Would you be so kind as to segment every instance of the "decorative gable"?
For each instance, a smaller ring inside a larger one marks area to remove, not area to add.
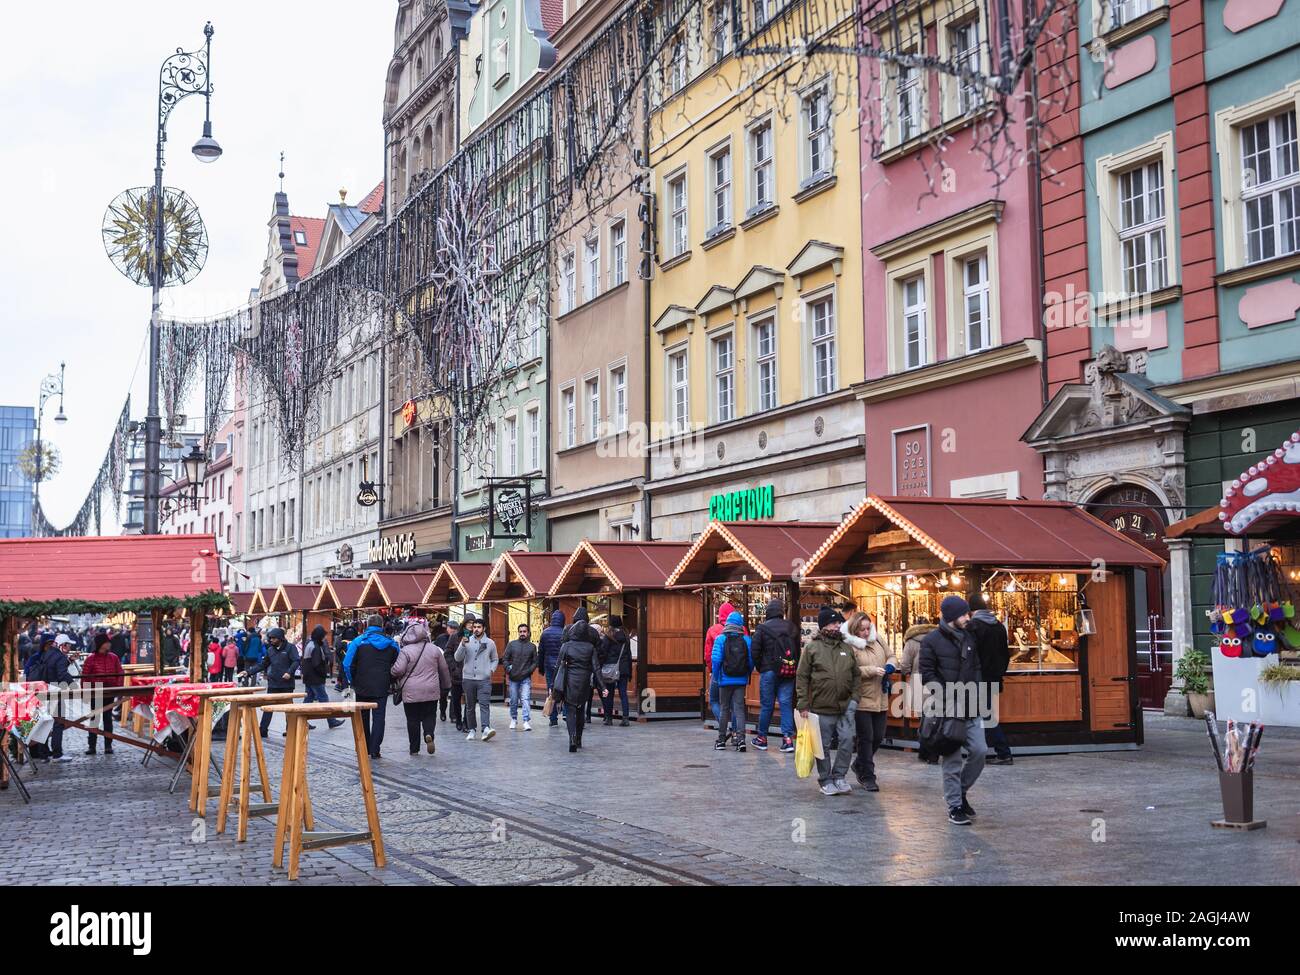
[[[809,240],[787,267],[787,271],[795,278],[796,290],[802,290],[804,276],[829,264],[833,266],[833,273],[838,277],[842,272],[844,247],[816,240]]]

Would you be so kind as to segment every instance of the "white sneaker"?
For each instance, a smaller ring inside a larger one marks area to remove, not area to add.
[[[839,793],[834,782],[828,782],[819,786],[819,791],[826,796],[833,796]]]
[[[483,729],[482,738],[485,742],[486,741],[490,740],[496,733],[494,729],[490,727],[486,727],[488,728]]]
[[[517,724],[515,719],[511,719],[509,726],[509,730],[516,730]]]
[[[523,725],[523,731],[532,731],[531,723],[526,720]]]
[[[467,735],[466,738],[467,741],[472,741],[476,739],[476,735],[474,730],[470,730]]]
[[[841,778],[833,782],[838,794],[851,794],[853,790],[846,780]]]

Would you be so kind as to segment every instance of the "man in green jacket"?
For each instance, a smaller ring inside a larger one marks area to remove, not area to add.
[[[852,649],[844,641],[840,630],[845,618],[830,606],[823,606],[818,615],[818,633],[801,653],[796,675],[796,708],[806,720],[810,711],[818,718],[824,749],[837,736],[839,745],[832,762],[829,757],[817,760],[819,788],[823,795],[849,794],[852,790],[846,779],[852,758],[855,738],[855,711],[860,679]]]

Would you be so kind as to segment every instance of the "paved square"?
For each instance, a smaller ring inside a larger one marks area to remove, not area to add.
[[[778,752],[713,752],[711,734],[692,721],[589,728],[582,752],[570,756],[563,726],[552,730],[538,713],[533,732],[509,731],[504,707],[495,706],[496,739],[470,742],[442,723],[436,756],[409,756],[401,708],[389,709],[389,729],[374,778],[390,866],[376,871],[364,846],[304,853],[300,882],[310,884],[602,884],[615,885],[857,883],[973,884],[1296,883],[1300,872],[1300,734],[1270,728],[1256,773],[1256,814],[1269,828],[1251,833],[1210,829],[1209,820],[1221,814],[1215,767],[1200,723],[1148,716],[1148,744],[1138,751],[1019,758],[1013,767],[988,768],[971,794],[979,819],[970,829],[946,824],[937,768],[920,764],[910,753],[884,751],[877,757],[882,792],[827,798],[794,775],[792,757]],[[171,763],[140,764],[140,751],[121,746],[113,757],[83,755],[84,736],[74,731],[64,741],[75,761],[23,772],[35,800],[25,807],[15,789],[0,794],[0,882],[218,884],[285,884],[288,877],[270,866],[273,819],[254,819],[245,845],[215,834],[215,812],[204,823],[188,812],[185,786],[168,795]],[[319,724],[311,736],[309,774],[315,811],[326,827],[355,828],[364,820],[350,734]],[[278,718],[267,743],[273,781],[278,777],[282,740]]]

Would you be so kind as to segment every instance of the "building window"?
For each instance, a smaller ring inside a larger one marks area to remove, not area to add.
[[[898,133],[898,144],[905,143],[921,134],[924,129],[923,120],[923,90],[920,70],[914,67],[901,65],[896,68],[896,90]],[[910,54],[916,53],[909,51],[903,53]]]
[[[541,470],[541,452],[540,413],[539,408],[535,407],[526,410],[528,445],[528,471],[537,471]]]
[[[808,303],[808,311],[811,333],[814,395],[826,395],[837,389],[836,333],[834,303],[833,297],[829,296]]]
[[[802,111],[805,138],[803,160],[806,181],[815,181],[831,174],[833,170],[830,103],[827,86],[820,86],[803,97]]]
[[[756,405],[759,412],[774,409],[778,404],[776,340],[776,328],[774,319],[768,318],[754,325],[754,342]]]
[[[735,359],[734,336],[729,334],[718,337],[712,341],[714,365],[714,417],[716,422],[726,422],[735,418],[735,382],[734,367]]]
[[[507,476],[514,476],[518,474],[518,430],[517,417],[512,415],[504,418],[502,444],[503,466],[502,473]]]
[[[672,48],[667,70],[666,86],[669,94],[679,91],[684,88],[687,82],[687,70],[686,45],[683,38],[679,37],[672,42]]]
[[[730,51],[731,33],[731,0],[713,0],[711,7],[711,45],[714,63],[720,62]]]
[[[761,27],[769,22],[771,18],[773,10],[775,4],[775,0],[754,0],[753,5],[753,22],[755,28]]]
[[[1242,187],[1246,256],[1246,263],[1254,263],[1295,253],[1300,249],[1300,166],[1297,159],[1297,115],[1294,108],[1271,117],[1243,126],[1240,131]]]
[[[964,69],[972,74],[980,74],[981,62],[978,19],[971,19],[948,28],[949,60],[956,66]],[[956,93],[955,114],[960,117],[976,109],[983,101],[980,85],[968,78],[953,78]]]
[[[301,230],[294,231],[295,244],[298,246],[307,246],[307,237],[305,232]]]
[[[599,240],[595,235],[584,240],[585,300],[590,301],[597,297],[600,292],[600,273]]]
[[[687,353],[685,349],[669,354],[668,359],[668,374],[670,387],[671,420],[673,432],[683,432],[689,427],[689,391]]]
[[[1120,215],[1119,231],[1123,285],[1126,294],[1134,295],[1157,291],[1167,287],[1164,166],[1157,160],[1119,174],[1119,193]]]
[[[576,413],[575,390],[570,387],[561,392],[561,412],[564,432],[563,443],[565,447],[572,447],[576,445]]]
[[[562,256],[561,262],[561,279],[560,312],[562,316],[576,307],[576,254],[571,251]]]
[[[600,386],[598,377],[586,380],[585,387],[585,393],[587,417],[587,440],[592,443],[600,436]]]
[[[610,225],[610,288],[616,287],[626,282],[626,221],[619,220]]]
[[[928,357],[926,297],[924,276],[917,276],[901,282],[903,301],[904,367],[908,369],[916,368],[925,364]]]
[[[989,348],[993,344],[990,323],[990,295],[987,254],[979,254],[963,259],[962,270],[966,351],[974,352]]]
[[[1146,14],[1160,5],[1156,0],[1107,0],[1110,11],[1110,28],[1117,28],[1129,23]]]
[[[683,172],[669,179],[668,183],[670,256],[675,257],[685,253],[688,247],[688,220],[686,174]]]
[[[730,147],[726,146],[713,153],[710,157],[710,188],[712,224],[709,231],[710,236],[730,227],[732,221],[731,210],[731,158]]]
[[[622,433],[628,430],[627,369],[623,365],[610,371],[610,384],[612,399],[613,429],[615,433]]]
[[[749,132],[750,176],[750,212],[756,213],[770,207],[774,201],[775,187],[772,136],[772,123],[769,119],[751,128]]]

